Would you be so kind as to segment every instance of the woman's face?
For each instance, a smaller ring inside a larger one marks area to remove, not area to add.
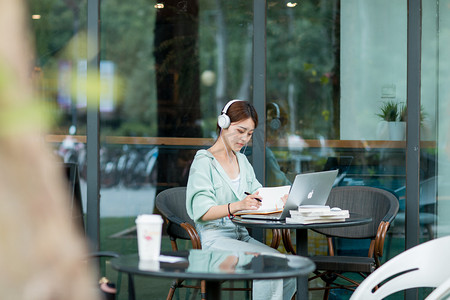
[[[231,123],[228,129],[222,130],[227,139],[229,145],[231,149],[235,151],[239,151],[248,143],[251,138],[255,128],[254,129],[255,125],[252,119],[250,118],[236,122]]]

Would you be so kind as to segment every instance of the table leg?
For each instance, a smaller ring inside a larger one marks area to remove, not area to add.
[[[307,229],[296,229],[296,235],[297,255],[304,256],[308,256],[308,234]]]
[[[308,275],[304,275],[302,276],[298,276],[297,279],[297,292],[296,299],[298,300],[309,299],[308,296]]]
[[[308,256],[308,236],[307,229],[296,229],[296,242],[297,250],[296,248],[297,255],[304,256]],[[299,300],[308,299],[308,275],[303,275],[305,276],[301,276],[297,277],[297,299]]]
[[[206,299],[209,300],[220,300],[221,295],[220,282],[218,281],[206,281]]]
[[[129,300],[135,300],[135,290],[133,276],[132,274],[128,273],[128,296]]]

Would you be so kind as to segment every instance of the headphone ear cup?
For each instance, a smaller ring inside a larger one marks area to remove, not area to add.
[[[275,118],[270,121],[270,125],[271,129],[276,130],[278,130],[281,126],[281,122],[279,118]]]
[[[223,113],[218,118],[218,124],[220,128],[225,129],[229,127],[231,122],[229,116]]]

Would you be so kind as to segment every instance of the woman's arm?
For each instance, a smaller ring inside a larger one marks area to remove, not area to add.
[[[241,210],[256,210],[261,206],[261,202],[257,198],[258,193],[254,193],[256,194],[247,195],[243,200],[235,202],[229,204],[230,209],[230,213],[233,214]],[[229,215],[228,204],[222,205],[216,205],[210,208],[201,218],[202,221],[206,221],[213,220],[225,217]]]
[[[240,201],[234,202],[235,198],[232,191],[225,187],[226,183],[222,181],[223,189],[219,192],[221,201],[218,201],[214,186],[220,186],[222,178],[218,174],[212,175],[214,171],[209,157],[197,155],[191,166],[187,187],[187,201],[186,206],[188,213],[195,222],[200,221],[210,221],[228,216],[228,202],[233,201],[230,206],[231,215],[240,210],[254,210],[259,208],[261,204],[256,200],[257,194],[247,196]],[[243,164],[241,170],[243,176],[247,179],[243,188],[249,192],[254,192],[260,185],[255,176],[253,169],[246,159],[238,161]],[[214,185],[213,176],[216,180]]]
[[[197,155],[191,166],[187,184],[186,201],[186,207],[188,215],[196,222],[201,221],[202,216],[207,212],[210,207],[217,205],[211,175],[211,168],[209,160],[206,156],[199,157]]]

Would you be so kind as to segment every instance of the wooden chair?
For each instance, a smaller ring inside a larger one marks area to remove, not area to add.
[[[186,209],[186,187],[176,187],[174,188],[170,188],[159,193],[156,198],[156,206],[165,220],[167,227],[166,231],[170,239],[173,251],[178,251],[178,247],[177,240],[190,240],[193,249],[201,249],[201,242],[198,234],[195,228],[195,222],[188,216]],[[200,285],[187,285],[183,284],[183,280],[175,280],[170,288],[167,300],[172,299],[174,293],[177,288],[193,288],[197,290],[200,289],[202,299],[205,299],[205,285],[203,280]],[[281,231],[275,230],[273,232],[273,236],[271,246],[276,249],[279,245],[281,240]],[[231,287],[229,288],[222,288],[223,290],[244,291],[251,291],[250,287],[237,288]]]
[[[368,224],[356,226],[316,229],[314,231],[325,235],[327,239],[329,255],[309,257],[315,262],[316,266],[315,276],[309,278],[310,281],[320,278],[325,282],[325,287],[310,288],[310,290],[325,290],[323,299],[328,299],[329,294],[331,289],[339,288],[344,289],[353,290],[358,286],[359,282],[342,274],[348,272],[360,274],[364,278],[380,266],[380,259],[383,253],[384,241],[391,222],[395,218],[399,205],[396,196],[388,191],[376,188],[364,186],[342,186],[333,188],[327,201],[327,205],[349,210],[351,213],[355,213],[371,217],[372,221]],[[337,255],[339,249],[335,249],[338,238],[343,238],[365,240],[370,240],[370,244],[367,256],[351,256]],[[295,251],[290,240],[290,233],[286,229],[283,233],[283,239],[286,248],[291,252]],[[348,284],[334,282],[339,278],[345,280]]]

